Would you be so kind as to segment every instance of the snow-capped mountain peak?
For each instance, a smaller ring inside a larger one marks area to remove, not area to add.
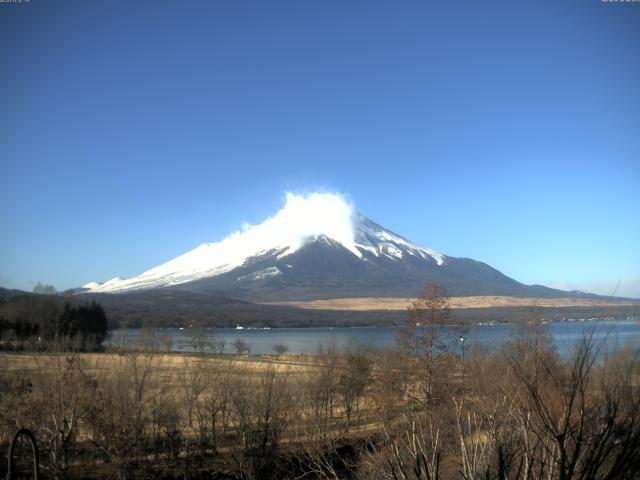
[[[280,260],[298,251],[309,242],[325,237],[338,244],[361,260],[367,260],[367,256],[384,257],[393,260],[400,260],[408,255],[434,261],[438,266],[444,263],[445,257],[438,252],[416,245],[385,229],[363,216],[357,213],[352,203],[342,195],[327,193],[312,193],[308,195],[287,194],[285,206],[275,215],[258,225],[245,227],[216,243],[205,243],[186,253],[130,279],[115,278],[104,283],[90,282],[83,287],[85,291],[98,292],[119,292],[176,285],[223,274],[241,266],[251,259],[274,254]],[[258,280],[279,275],[281,271],[274,267],[269,267],[263,271],[238,278]]]

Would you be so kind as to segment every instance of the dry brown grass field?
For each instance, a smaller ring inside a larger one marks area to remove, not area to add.
[[[561,479],[586,478],[635,479],[640,472],[640,352],[637,347],[596,359],[601,353],[588,337],[569,359],[558,357],[546,325],[535,320],[515,327],[513,339],[500,351],[469,350],[464,358],[440,348],[439,326],[435,323],[418,330],[413,322],[406,323],[395,349],[378,351],[352,343],[340,351],[331,346],[315,355],[229,355],[164,353],[155,345],[144,351],[125,350],[101,353],[56,352],[0,352],[0,457],[6,458],[9,443],[17,428],[29,428],[38,439],[43,478],[283,479],[425,479],[534,478]],[[6,466],[0,463],[0,476],[6,475]]]
[[[154,352],[152,355],[154,371],[161,375],[173,375],[180,377],[185,371],[197,365],[218,369],[232,368],[238,366],[258,372],[263,371],[267,368],[273,368],[277,371],[287,371],[299,373],[317,367],[313,356],[285,355],[280,356],[270,355],[209,355],[182,353],[160,353]],[[59,353],[0,352],[0,364],[6,373],[25,372],[53,368],[60,359],[68,358],[70,354],[65,352]],[[127,365],[127,355],[115,352],[101,353],[80,353],[72,354],[86,362],[86,369],[93,374],[114,374],[122,371]],[[139,355],[145,356],[144,352]]]
[[[599,307],[603,308],[612,307],[640,307],[640,302],[631,300],[607,300],[564,298],[545,298],[502,296],[466,296],[462,297],[449,297],[449,308],[457,309],[503,307]],[[326,310],[381,311],[405,311],[409,305],[417,299],[413,298],[373,297],[363,297],[361,298],[343,298],[319,300],[280,302],[263,302],[268,304],[287,305],[310,309]]]

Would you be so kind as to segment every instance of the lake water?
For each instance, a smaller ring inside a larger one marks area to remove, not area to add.
[[[205,329],[200,331],[205,335],[223,337],[226,341],[225,353],[235,353],[232,344],[236,339],[241,339],[249,345],[252,353],[259,354],[273,353],[273,345],[278,344],[286,344],[289,353],[299,354],[306,353],[316,353],[321,344],[327,345],[335,341],[338,347],[343,347],[351,340],[377,348],[395,345],[398,327],[328,327],[318,328],[226,329]],[[617,348],[630,344],[640,347],[640,322],[632,320],[606,320],[597,321],[555,322],[550,325],[550,331],[554,341],[561,354],[567,355],[584,335],[593,331],[595,339],[605,341],[610,348]],[[496,348],[509,339],[512,328],[511,324],[497,323],[492,325],[476,325],[464,334],[465,349],[480,345]],[[169,336],[173,339],[172,351],[192,351],[189,329],[168,328],[152,330],[157,337]],[[127,345],[131,346],[143,344],[143,332],[137,329],[113,330],[106,343],[115,346]],[[445,327],[444,334],[448,343],[456,350],[460,349],[459,330],[452,327]]]

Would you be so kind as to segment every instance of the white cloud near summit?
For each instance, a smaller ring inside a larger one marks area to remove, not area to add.
[[[296,194],[289,192],[286,195],[285,205],[277,213],[260,224],[255,226],[243,224],[241,229],[226,237],[223,242],[232,239],[237,239],[241,235],[246,242],[254,242],[264,244],[292,244],[298,248],[302,246],[308,239],[323,234],[343,244],[349,245],[353,243],[355,227],[354,222],[356,211],[352,202],[343,195],[338,193],[313,192],[306,194]]]

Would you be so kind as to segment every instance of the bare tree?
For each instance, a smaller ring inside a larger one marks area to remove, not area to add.
[[[228,409],[231,379],[235,373],[235,365],[231,363],[222,364],[216,361],[203,365],[203,388],[200,396],[201,400],[198,404],[197,412],[198,416],[198,424],[200,431],[200,436],[203,442],[205,438],[215,452],[218,444],[217,430],[219,423],[225,428],[225,414]]]
[[[185,334],[188,340],[190,346],[193,350],[194,353],[199,353],[204,351],[206,345],[207,337],[206,332],[203,328],[199,327],[192,326],[186,330]]]
[[[49,284],[44,284],[39,281],[38,281],[34,287],[33,290],[34,293],[46,295],[55,295],[57,292],[57,290],[53,285]]]
[[[160,338],[160,342],[164,347],[167,353],[171,352],[172,347],[174,342],[172,337],[169,335],[167,335]]]
[[[510,340],[504,347],[513,361],[517,361],[518,365],[528,370],[535,375],[543,375],[545,371],[544,365],[553,370],[560,362],[559,356],[549,329],[551,325],[542,318],[542,311],[538,308],[534,308],[527,316],[514,322]]]
[[[333,342],[326,347],[321,344],[318,349],[318,354],[316,358],[317,365],[307,370],[305,377],[305,386],[304,390],[308,398],[310,412],[309,413],[310,429],[314,431],[318,430],[326,433],[329,423],[333,417],[334,406],[336,402],[337,392],[337,386],[339,367],[339,358],[336,344]]]
[[[193,361],[189,358],[183,358],[183,369],[181,377],[181,381],[183,404],[186,408],[189,428],[193,428],[193,419],[194,411],[199,403],[199,398],[205,388],[204,383],[204,370],[202,361]]]
[[[309,435],[298,455],[298,459],[302,467],[304,473],[302,477],[307,476],[321,480],[341,480],[345,478],[353,478],[344,471],[355,470],[351,456],[346,454],[343,450],[344,445],[339,437],[334,435],[328,435],[327,432],[317,432],[314,434]]]
[[[405,414],[400,420],[393,434],[386,426],[383,430],[383,443],[373,448],[366,456],[368,469],[367,473],[369,477],[393,480],[399,479],[408,480],[436,480],[440,479],[441,460],[443,448],[439,429],[433,425],[431,418],[425,419],[413,414]]]
[[[520,478],[519,472],[511,472],[517,453],[513,450],[519,446],[522,439],[519,434],[517,419],[514,402],[507,396],[498,394],[494,398],[486,397],[479,410],[464,409],[464,399],[453,399],[456,429],[460,456],[460,473],[465,480],[479,480],[487,478],[509,478],[509,473],[515,473],[514,478]],[[522,468],[522,462],[517,467]]]
[[[237,339],[233,342],[233,346],[236,351],[237,355],[241,355],[245,352],[250,353],[250,347],[248,343],[241,339]]]
[[[287,372],[278,372],[273,366],[269,366],[263,371],[257,373],[252,380],[247,374],[233,376],[230,392],[230,399],[233,407],[241,449],[239,457],[241,462],[240,466],[247,476],[254,476],[270,460],[279,440],[280,436],[287,424],[289,407],[292,400],[289,394],[289,385]]]
[[[375,364],[372,371],[373,377],[371,392],[373,402],[379,418],[386,427],[402,410],[409,380],[409,372],[405,365],[405,359],[394,350],[388,349],[379,350],[374,359]]]
[[[449,299],[446,288],[438,284],[429,284],[425,289],[422,295],[412,303],[408,309],[408,316],[398,335],[398,343],[408,357],[417,363],[421,378],[416,379],[421,385],[422,395],[428,403],[432,403],[434,399],[434,382],[436,378],[436,370],[435,357],[438,352],[442,352],[446,349],[446,345],[442,338],[441,329],[447,322],[450,316]]]
[[[104,378],[98,388],[94,399],[97,413],[90,418],[91,441],[104,460],[114,465],[121,478],[131,477],[134,464],[142,460],[146,451],[147,439],[145,432],[152,423],[153,409],[149,409],[149,404],[153,402],[158,393],[158,384],[155,377],[156,365],[156,352],[141,353],[136,351],[130,351],[122,357],[115,374]]]
[[[637,350],[630,355],[609,357],[595,344],[591,335],[587,336],[567,361],[561,361],[544,348],[536,336],[526,335],[527,341],[520,341],[518,349],[508,348],[502,359],[503,367],[497,366],[497,373],[475,369],[475,374],[484,376],[485,389],[477,389],[481,403],[472,402],[470,408],[463,410],[463,401],[454,400],[459,443],[462,475],[466,480],[486,478],[557,479],[635,478],[640,467],[636,459],[640,453],[640,389],[637,380],[640,371]]]
[[[577,347],[565,368],[558,369],[556,364],[549,364],[545,357],[537,359],[542,372],[528,368],[527,364],[512,357],[512,367],[523,388],[520,392],[519,405],[521,416],[527,420],[523,422],[524,433],[533,440],[544,456],[535,457],[533,448],[526,452],[528,460],[527,471],[531,477],[541,472],[565,480],[576,478],[615,478],[638,467],[635,459],[640,455],[640,393],[636,379],[639,372],[637,359],[638,353],[626,362],[611,364],[605,359],[600,378],[596,383],[597,366],[596,361],[600,348],[589,335]]]
[[[209,343],[210,347],[214,353],[220,355],[224,354],[224,352],[227,342],[226,337],[222,334],[215,334],[210,336]]]
[[[55,356],[44,362],[36,358],[38,371],[37,382],[38,402],[37,411],[41,418],[40,438],[47,447],[50,455],[52,473],[57,476],[65,476],[69,465],[71,449],[80,430],[80,425],[83,420],[92,414],[94,406],[92,400],[95,392],[96,384],[95,378],[88,373],[86,361],[78,356]]]
[[[367,347],[350,342],[345,353],[344,362],[339,371],[337,385],[337,390],[340,396],[342,408],[346,418],[345,427],[345,432],[349,431],[354,410],[358,408],[359,400],[363,396],[365,388],[371,381],[371,373],[372,363],[370,351]]]
[[[280,356],[287,352],[289,349],[288,345],[281,343],[277,343],[272,346],[273,350],[277,356]]]

